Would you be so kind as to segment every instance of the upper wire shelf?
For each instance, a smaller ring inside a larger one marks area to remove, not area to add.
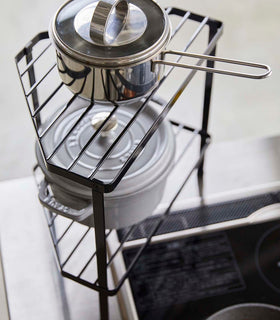
[[[15,58],[18,72],[30,114],[36,133],[38,141],[46,163],[47,169],[52,172],[68,178],[86,186],[106,192],[113,191],[146,145],[184,90],[188,85],[198,70],[194,70],[190,71],[182,83],[178,83],[178,88],[170,100],[163,105],[161,111],[151,126],[147,130],[140,141],[135,147],[133,151],[117,172],[114,178],[110,181],[104,181],[95,177],[106,160],[117,145],[122,139],[127,131],[134,123],[139,116],[149,107],[149,103],[173,70],[174,67],[168,69],[157,87],[143,100],[135,114],[131,118],[124,128],[101,157],[98,163],[86,174],[77,173],[75,170],[76,165],[94,142],[108,122],[122,105],[111,101],[112,109],[108,116],[101,126],[94,132],[68,166],[64,167],[56,161],[55,156],[70,137],[73,132],[86,116],[95,106],[95,101],[85,101],[85,107],[74,123],[54,147],[50,150],[46,150],[45,146],[45,142],[48,136],[64,114],[68,112],[71,107],[79,97],[79,94],[70,94],[70,97],[58,111],[57,108],[49,118],[44,122],[42,118],[42,113],[55,98],[66,86],[60,80],[58,74],[52,76],[57,66],[54,61],[45,72],[38,77],[36,73],[36,67],[52,48],[47,32],[42,32],[32,39],[25,47]],[[223,27],[221,22],[186,11],[175,8],[167,8],[166,11],[170,16],[174,15],[180,17],[180,21],[175,27],[171,37],[173,39],[185,24],[186,22],[191,20],[198,23],[197,27],[186,43],[183,51],[187,51],[204,29],[208,26],[210,29],[211,38],[202,54],[211,54],[216,44],[222,33]],[[54,79],[50,91],[44,99],[40,99],[38,91],[41,86],[49,87],[46,85],[49,78]],[[39,52],[35,54],[35,48],[41,43],[44,43]],[[201,59],[196,63],[199,67],[205,60]],[[182,58],[180,57],[175,61],[177,62]],[[28,77],[28,82],[23,78]]]

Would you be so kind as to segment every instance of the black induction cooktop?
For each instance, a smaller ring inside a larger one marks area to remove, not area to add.
[[[160,319],[180,319],[203,320],[219,310],[235,304],[252,302],[265,303],[280,306],[280,219],[241,227],[184,238],[171,240],[150,245],[133,270],[129,279],[139,319],[151,320]],[[256,209],[253,204],[258,207],[264,202],[276,203],[280,194],[267,194],[260,196],[236,201],[237,207],[241,204],[243,216],[248,216]],[[219,204],[206,208],[209,215],[214,211],[221,210],[221,214],[230,215],[232,211],[237,209],[232,201],[227,203]],[[127,266],[135,255],[137,248],[133,248],[124,250],[124,259]],[[191,218],[187,210],[183,214],[187,217]]]

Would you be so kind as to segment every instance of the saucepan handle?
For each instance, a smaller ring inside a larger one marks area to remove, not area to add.
[[[168,54],[188,57],[213,61],[223,62],[224,63],[255,68],[267,70],[263,73],[259,74],[255,74],[239,72],[231,71],[220,69],[205,67],[196,65],[192,65],[174,62],[164,60],[153,60],[153,64],[169,65],[170,66],[178,67],[195,70],[208,72],[211,73],[216,73],[226,75],[246,78],[255,79],[262,79],[270,76],[272,72],[270,67],[268,65],[256,63],[237,60],[222,58],[214,56],[204,55],[178,51],[171,50],[162,52],[163,57]]]
[[[38,196],[40,201],[42,205],[51,211],[66,217],[74,220],[79,221],[83,220],[93,213],[93,209],[91,204],[88,206],[80,210],[75,210],[77,209],[70,208],[62,204],[53,196],[49,193],[47,181],[44,179],[40,182],[39,187],[39,192]]]
[[[127,0],[100,0],[97,5],[94,11],[91,22],[90,27],[90,36],[93,41],[98,44],[104,45],[108,45],[112,44],[117,37],[120,32],[125,24],[128,13],[128,4]]]

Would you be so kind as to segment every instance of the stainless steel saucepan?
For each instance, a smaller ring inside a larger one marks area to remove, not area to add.
[[[261,79],[270,75],[271,71],[269,66],[260,64],[177,51],[165,51],[170,40],[171,30],[170,22],[167,13],[155,2],[151,0],[104,0],[97,1],[91,0],[81,0],[77,1],[71,0],[62,6],[56,14],[50,28],[50,35],[57,52],[57,63],[60,76],[63,82],[68,86],[70,90],[88,99],[103,101],[109,100],[118,102],[144,96],[156,87],[163,75],[165,65],[178,67],[253,79]],[[201,59],[218,61],[226,63],[264,69],[264,74],[252,74],[223,70],[173,62],[165,60],[167,55],[178,55]]]

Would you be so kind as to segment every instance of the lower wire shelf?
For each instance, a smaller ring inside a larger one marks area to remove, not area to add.
[[[142,254],[149,245],[153,237],[164,223],[169,214],[172,212],[172,207],[192,175],[199,167],[204,158],[205,152],[211,141],[209,134],[171,120],[177,144],[179,135],[186,132],[188,137],[183,144],[180,141],[180,147],[170,174],[173,172],[176,167],[188,153],[197,139],[199,143],[202,139],[207,142],[199,152],[191,168],[184,172],[184,177],[179,184],[171,198],[162,213],[160,219],[156,219],[152,225],[144,242],[140,247],[124,273],[114,285],[113,288],[106,289],[100,286],[96,270],[96,253],[94,237],[94,228],[82,224],[61,216],[44,207],[44,211],[47,221],[59,268],[63,276],[99,292],[103,292],[110,296],[116,295]],[[114,245],[114,250],[107,250],[107,272],[110,267],[119,254],[121,254],[123,247],[138,226],[138,224],[136,224],[121,230],[122,236],[118,243]],[[39,172],[40,170],[38,164],[34,168],[34,174],[38,187],[43,176]],[[113,241],[116,242],[116,235],[115,230],[106,230],[106,242],[112,237],[115,237]]]

